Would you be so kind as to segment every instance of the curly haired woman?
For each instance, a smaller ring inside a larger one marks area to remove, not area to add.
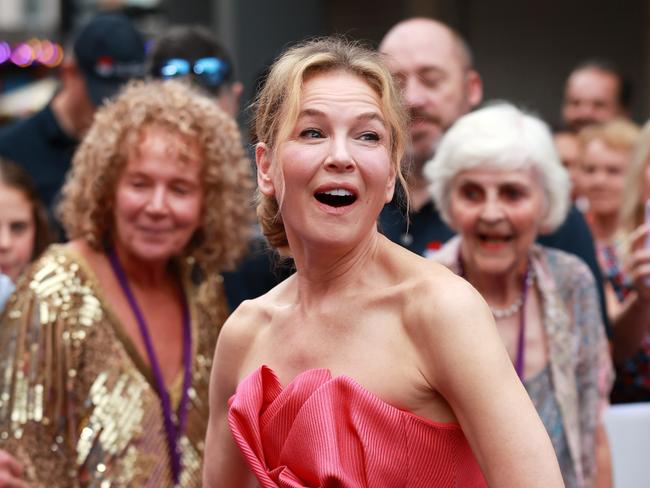
[[[248,226],[249,172],[236,124],[209,99],[178,82],[132,83],[116,100],[101,109],[75,156],[72,171],[64,189],[60,212],[70,243],[51,246],[35,264],[10,301],[0,333],[0,446],[16,457],[30,486],[71,486],[200,486],[202,447],[208,416],[208,386],[212,352],[227,308],[217,274],[236,260],[243,250]]]

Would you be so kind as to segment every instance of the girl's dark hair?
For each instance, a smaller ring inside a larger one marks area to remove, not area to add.
[[[32,260],[36,259],[54,240],[54,235],[50,225],[45,207],[37,193],[36,189],[32,180],[28,173],[20,166],[14,162],[6,159],[0,158],[0,181],[7,186],[21,191],[32,205],[32,213],[35,226],[35,234],[34,245],[31,256]]]

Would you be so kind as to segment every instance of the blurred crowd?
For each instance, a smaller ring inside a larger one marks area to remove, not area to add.
[[[272,138],[283,137],[281,120],[267,118],[242,136],[236,123],[243,89],[231,57],[207,28],[191,25],[171,26],[145,50],[145,40],[125,15],[109,13],[96,16],[77,34],[58,70],[60,87],[42,110],[0,129],[0,486],[137,486],[201,486],[212,360],[221,325],[241,303],[264,295],[296,271],[286,235],[273,225],[282,221],[282,210],[256,188],[255,163],[275,157]],[[476,70],[471,48],[457,32],[436,20],[416,18],[399,22],[384,36],[378,49],[409,115],[407,142],[394,195],[377,216],[377,229],[392,242],[445,266],[469,282],[489,305],[505,349],[550,438],[566,487],[612,486],[611,452],[602,418],[610,403],[650,402],[650,121],[641,127],[630,119],[632,88],[613,60],[583,59],[565,78],[561,127],[554,133],[544,121],[506,101],[484,101],[481,73]],[[344,205],[346,194],[333,192],[326,205]]]

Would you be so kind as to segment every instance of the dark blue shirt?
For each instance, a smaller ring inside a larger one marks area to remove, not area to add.
[[[51,214],[57,197],[62,186],[78,141],[66,134],[60,126],[49,104],[45,108],[29,117],[18,121],[0,129],[0,155],[14,161],[25,169],[34,181],[38,193]]]
[[[263,237],[252,240],[248,253],[234,271],[223,273],[225,293],[231,310],[235,309],[242,301],[259,297],[270,290],[293,273],[294,269],[293,260],[280,257],[274,250],[269,247]]]

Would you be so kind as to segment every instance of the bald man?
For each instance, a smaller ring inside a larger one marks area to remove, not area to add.
[[[448,26],[430,19],[416,18],[397,23],[386,35],[378,48],[385,56],[386,63],[401,87],[411,115],[410,131],[412,143],[411,152],[408,156],[412,163],[408,176],[413,209],[417,211],[427,202],[429,198],[422,172],[423,164],[431,158],[441,137],[458,118],[480,103],[483,95],[481,78],[473,68],[471,53],[462,38]]]
[[[406,160],[409,164],[406,174],[410,199],[409,216],[406,216],[399,196],[384,208],[380,217],[380,228],[387,237],[418,254],[429,255],[455,234],[442,221],[430,198],[422,171],[424,163],[432,157],[441,138],[456,120],[481,103],[483,95],[483,85],[479,73],[474,69],[472,55],[468,45],[458,33],[443,23],[427,18],[411,18],[398,23],[388,31],[378,47],[401,89],[412,119],[409,127],[412,145]],[[581,257],[589,266],[596,277],[603,307],[603,319],[607,323],[601,277],[590,232],[580,212],[573,206],[564,224],[554,233],[539,240],[542,244],[561,249]]]

